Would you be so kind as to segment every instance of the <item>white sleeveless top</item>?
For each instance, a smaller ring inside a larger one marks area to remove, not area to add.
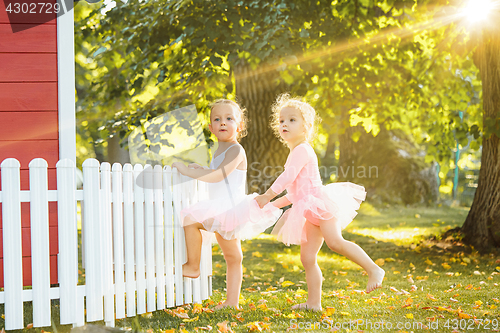
[[[219,182],[213,183],[208,183],[209,198],[213,200],[214,199],[221,199],[223,198],[231,200],[235,202],[239,201],[245,194],[245,188],[247,171],[243,170],[235,169],[232,173],[228,174],[226,178]],[[236,144],[234,144],[229,147],[223,152],[212,160],[209,167],[211,169],[217,169],[224,159],[225,157],[225,153]]]

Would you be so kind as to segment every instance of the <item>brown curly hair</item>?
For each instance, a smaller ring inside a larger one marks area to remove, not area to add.
[[[278,137],[281,142],[286,143],[281,137],[279,132],[280,120],[280,113],[283,108],[288,107],[294,108],[301,112],[304,122],[306,131],[306,135],[305,137],[306,141],[310,143],[314,138],[316,134],[315,131],[315,126],[321,122],[321,118],[317,115],[315,109],[308,103],[303,101],[297,97],[291,97],[289,93],[284,93],[279,95],[276,100],[272,106],[272,110],[271,121],[270,125],[272,129],[274,134]]]
[[[210,111],[212,111],[215,106],[223,104],[228,104],[234,107],[237,111],[237,116],[239,116],[240,124],[239,126],[240,130],[238,133],[236,138],[238,141],[247,135],[247,127],[248,119],[246,115],[247,110],[245,109],[247,108],[242,108],[237,102],[227,99],[219,99],[210,104]]]

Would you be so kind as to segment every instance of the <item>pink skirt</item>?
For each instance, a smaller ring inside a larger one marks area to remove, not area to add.
[[[340,183],[334,183],[319,187],[311,193],[304,196],[297,201],[293,203],[291,208],[287,210],[279,220],[272,232],[281,241],[287,245],[296,244],[306,241],[305,228],[306,221],[318,226],[321,221],[334,219],[344,229],[355,217],[362,201],[366,199],[366,192],[363,186],[348,182],[342,182]]]
[[[269,203],[261,209],[254,199],[258,194],[253,192],[253,194],[244,196],[231,208],[231,202],[228,198],[201,201],[181,211],[181,218],[185,227],[188,223],[198,222],[202,224],[207,231],[216,232],[222,236],[226,240],[238,239],[242,240],[252,238],[263,232],[274,224],[281,215],[282,210]]]

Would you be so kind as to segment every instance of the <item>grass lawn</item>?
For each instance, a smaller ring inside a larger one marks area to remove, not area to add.
[[[304,271],[300,262],[300,246],[287,247],[265,234],[257,239],[243,242],[244,257],[244,278],[240,303],[241,310],[229,309],[214,312],[210,309],[225,297],[225,265],[219,246],[213,247],[213,296],[201,305],[194,305],[150,313],[117,321],[117,326],[152,332],[204,332],[247,332],[251,331],[298,332],[309,331],[328,332],[337,327],[339,332],[374,332],[382,330],[389,332],[464,332],[472,330],[483,332],[500,331],[500,256],[496,254],[481,256],[472,249],[462,246],[458,240],[430,238],[462,224],[468,212],[465,208],[438,207],[434,208],[405,208],[401,207],[375,208],[364,203],[357,218],[347,228],[343,236],[359,245],[387,271],[383,287],[368,295],[364,293],[367,277],[361,268],[343,257],[334,253],[324,245],[317,259],[323,272],[323,312],[293,311],[289,308],[294,304],[305,301],[307,294]],[[58,331],[66,331],[68,327],[59,327]],[[44,331],[55,331],[52,327]]]

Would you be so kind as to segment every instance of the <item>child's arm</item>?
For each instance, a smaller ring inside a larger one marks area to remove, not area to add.
[[[226,152],[224,160],[218,168],[214,170],[210,169],[197,169],[189,168],[182,163],[176,162],[172,164],[172,168],[177,168],[181,174],[200,180],[205,182],[214,183],[221,181],[225,178],[236,169],[239,164],[243,161],[244,157],[244,150],[239,146],[235,145],[236,149],[232,147]]]
[[[192,163],[188,165],[188,168],[195,169],[206,169],[206,170],[210,168],[203,166],[202,166],[196,163]]]
[[[279,198],[272,202],[272,206],[273,205],[278,208],[281,208],[290,205],[291,203],[286,196],[283,196]]]
[[[309,160],[307,148],[305,146],[299,145],[290,153],[288,166],[282,174],[278,177],[270,188],[262,195],[257,196],[255,199],[261,208],[267,204],[270,200],[280,193],[296,179],[299,173],[308,161]]]

